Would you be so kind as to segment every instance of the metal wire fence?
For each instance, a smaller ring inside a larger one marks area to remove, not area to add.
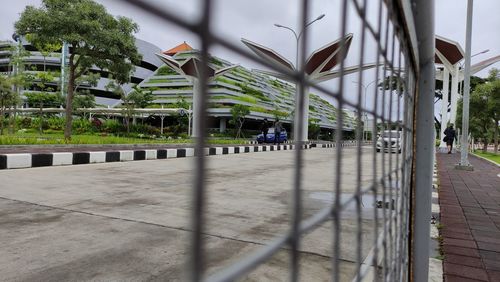
[[[368,94],[364,85],[368,71],[362,70],[356,73],[358,82],[356,92],[347,93],[346,61],[339,61],[338,87],[321,85],[311,80],[305,72],[305,55],[308,45],[307,17],[311,9],[311,1],[299,0],[301,29],[305,32],[301,38],[297,71],[291,71],[256,56],[241,45],[235,44],[209,29],[213,18],[213,4],[211,0],[202,1],[200,18],[193,21],[146,0],[125,0],[130,4],[196,35],[202,44],[200,54],[203,66],[199,71],[200,106],[195,114],[201,117],[197,128],[196,152],[202,152],[206,145],[206,120],[209,50],[214,46],[221,46],[267,68],[286,76],[297,84],[296,106],[296,121],[304,120],[305,89],[311,89],[333,99],[338,109],[350,108],[355,110],[357,116],[356,183],[354,191],[346,194],[342,188],[344,149],[341,145],[329,150],[335,150],[335,171],[327,171],[335,181],[333,187],[329,187],[333,196],[332,203],[306,218],[303,212],[303,165],[305,152],[299,132],[303,131],[303,123],[295,122],[294,178],[293,182],[289,230],[255,252],[209,276],[204,273],[206,260],[203,237],[207,228],[206,177],[206,156],[197,153],[193,178],[191,230],[191,249],[187,272],[191,281],[231,281],[242,278],[256,267],[263,264],[279,251],[285,249],[289,251],[289,261],[288,272],[290,281],[298,281],[300,271],[301,241],[304,236],[324,224],[331,224],[331,276],[327,280],[340,281],[342,254],[345,250],[342,244],[343,228],[343,217],[349,204],[355,206],[355,267],[352,279],[356,281],[367,280],[402,281],[408,279],[410,270],[413,195],[413,166],[415,159],[415,119],[418,108],[416,102],[420,63],[412,3],[404,0],[392,1],[342,0],[339,11],[328,11],[339,16],[339,24],[330,28],[339,28],[341,36],[347,34],[349,22],[356,19],[360,24],[358,53],[359,65],[366,64],[368,53],[375,51],[375,69],[369,72],[375,76],[376,86]],[[366,241],[363,236],[363,197],[372,199],[373,212],[370,216],[373,223],[372,240]],[[362,120],[366,115],[375,121],[370,132],[382,134],[378,141],[363,146]],[[366,158],[365,149],[369,149],[371,161],[372,178],[369,185],[363,185],[363,158]],[[341,143],[344,118],[342,114],[337,114],[336,143]],[[347,51],[345,38],[340,41],[340,59]],[[367,105],[362,95],[369,94],[372,102]],[[369,252],[362,251],[367,245],[371,247]]]

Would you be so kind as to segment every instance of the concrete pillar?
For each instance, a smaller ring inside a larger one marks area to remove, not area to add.
[[[451,74],[452,74],[452,78],[451,97],[451,108],[450,117],[449,121],[454,124],[456,123],[457,106],[457,102],[459,97],[458,89],[459,79],[459,67],[458,62],[455,66],[454,64],[454,69]]]
[[[442,103],[441,110],[441,128],[439,137],[441,141],[440,146],[442,148],[446,148],[446,144],[442,141],[444,137],[444,132],[447,126],[448,122],[448,108],[449,86],[449,73],[448,69],[444,66],[443,77]]]
[[[227,119],[224,118],[220,118],[219,129],[221,133],[225,132],[227,127]]]
[[[199,84],[199,80],[197,78],[193,78],[192,82],[193,86],[193,107],[192,116],[193,120],[192,127],[192,137],[198,137],[199,135],[198,131],[200,127],[200,121],[201,123],[200,117],[198,113],[200,105],[201,96]]]
[[[304,109],[303,107],[304,116],[302,122],[303,128],[301,141],[308,141],[308,131],[309,111],[309,88],[310,87],[306,86],[304,88]]]

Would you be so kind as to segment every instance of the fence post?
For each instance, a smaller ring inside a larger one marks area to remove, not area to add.
[[[415,116],[416,120],[415,131],[414,166],[412,181],[412,202],[411,220],[412,224],[410,258],[410,281],[428,281],[429,255],[432,181],[433,168],[434,132],[434,110],[435,70],[434,59],[435,47],[434,24],[434,0],[413,0],[413,12],[417,36],[419,57],[419,75],[417,85]]]

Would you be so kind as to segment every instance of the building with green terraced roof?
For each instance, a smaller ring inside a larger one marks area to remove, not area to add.
[[[255,71],[239,66],[209,82],[209,95],[208,102],[209,128],[216,129],[222,132],[226,130],[228,121],[231,117],[231,107],[237,104],[249,106],[250,114],[246,116],[245,127],[249,129],[257,129],[264,117],[271,121],[277,118],[283,121],[288,130],[293,119],[294,105],[295,85],[280,79]],[[163,65],[149,77],[140,83],[138,87],[151,90],[155,97],[154,104],[166,107],[174,107],[181,100],[192,103],[193,89],[192,81],[174,71],[168,65]],[[317,124],[324,130],[335,129],[338,111],[331,103],[312,93],[309,108],[309,117],[312,122]],[[173,57],[177,62],[182,62],[189,58],[197,55],[198,51],[193,49],[188,44],[184,43],[162,53]],[[344,110],[344,131],[353,131],[355,127],[355,119],[353,113]],[[212,55],[211,64],[214,69],[221,69],[233,65],[232,63]]]

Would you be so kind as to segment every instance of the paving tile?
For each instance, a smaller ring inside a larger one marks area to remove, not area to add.
[[[490,282],[500,282],[500,271],[498,271],[488,270],[487,272],[489,276]]]
[[[479,236],[475,236],[474,239],[478,242],[492,243],[500,245],[500,237],[489,237]]]
[[[476,225],[469,225],[471,230],[479,230],[483,231],[492,232],[498,231],[498,227],[495,225]]]
[[[468,228],[456,228],[452,226],[450,226],[444,225],[443,229],[441,230],[444,232],[458,233],[467,234],[472,234],[470,229]]]
[[[453,254],[467,256],[480,258],[479,252],[479,250],[474,248],[465,248],[456,246],[448,245],[443,245],[443,248],[445,256],[445,258],[447,254]]]
[[[487,273],[483,268],[479,268],[473,267],[457,264],[449,263],[445,261],[444,264],[444,272],[447,274],[453,275],[466,278],[475,279],[483,281],[489,281]]]
[[[441,234],[444,238],[453,238],[467,240],[474,240],[473,236],[470,234],[465,233],[451,232],[444,232],[445,231],[441,232]]]
[[[496,252],[500,252],[500,244],[491,243],[481,242],[477,242],[478,248],[482,250],[492,251]]]
[[[471,230],[472,235],[475,237],[485,237],[500,238],[500,232],[491,232],[479,230]]]
[[[500,271],[500,261],[498,260],[493,260],[483,259],[483,262],[487,270],[489,270]]]
[[[447,274],[443,276],[445,277],[444,280],[446,282],[471,282],[482,281],[480,280],[473,279],[461,277],[453,275],[451,275]]]
[[[471,240],[456,239],[452,238],[446,238],[445,236],[443,244],[448,245],[457,246],[467,248],[477,248],[475,241]]]
[[[458,255],[452,254],[448,254],[444,257],[447,262],[456,264],[469,266],[478,268],[482,268],[483,264],[480,258],[474,257],[469,257]]]
[[[437,154],[440,204],[440,222],[445,226],[439,231],[443,238],[444,264],[443,276],[445,281],[500,281],[500,188],[500,180],[497,176],[500,172],[498,167],[478,158],[471,156],[469,160],[474,167],[475,171],[463,171],[455,170],[452,164],[457,163],[459,159],[459,154]]]

